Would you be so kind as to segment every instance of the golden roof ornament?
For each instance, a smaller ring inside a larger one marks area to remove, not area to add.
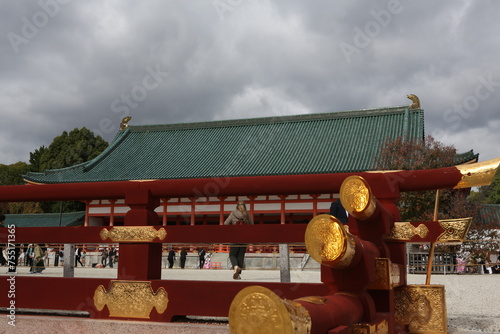
[[[122,130],[124,130],[128,128],[128,123],[132,118],[131,116],[128,116],[124,117],[120,123],[119,129]]]
[[[410,110],[415,109],[421,109],[420,107],[420,103],[419,99],[416,95],[412,94],[408,94],[410,95],[406,95],[408,96],[406,97],[412,101],[412,104],[409,105],[409,108]]]

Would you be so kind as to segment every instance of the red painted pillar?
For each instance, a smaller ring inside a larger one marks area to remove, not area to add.
[[[120,243],[119,250],[119,254],[118,279],[127,280],[146,280],[161,279],[161,266],[162,244],[158,243]],[[154,210],[159,204],[159,199],[151,196],[149,190],[144,190],[126,194],[125,202],[131,209],[126,213],[124,224],[126,226],[140,226],[159,225],[159,218],[157,214]]]

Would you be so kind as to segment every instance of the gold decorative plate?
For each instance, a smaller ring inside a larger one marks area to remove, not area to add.
[[[240,291],[235,297],[232,302],[229,311],[229,327],[232,334],[250,333],[289,334],[308,334],[311,330],[311,319],[307,310],[298,302],[282,299],[269,289],[259,286],[249,286]]]

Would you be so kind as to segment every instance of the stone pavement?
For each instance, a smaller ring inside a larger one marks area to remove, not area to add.
[[[500,275],[433,275],[431,284],[445,284],[448,317],[449,333],[500,333],[500,322],[498,310],[500,298]],[[53,317],[31,315],[17,316],[18,321],[15,329],[7,325],[7,321],[0,321],[0,333],[69,333],[73,334],[100,333],[119,333],[123,334],[140,332],[155,333],[173,333],[177,334],[192,333],[205,333],[209,334],[230,333],[227,324],[212,324],[160,323],[106,320],[95,320],[79,318]],[[232,281],[232,271],[223,269],[219,270],[195,269],[174,269],[162,269],[162,279],[187,280]],[[242,274],[242,280],[256,282],[279,282],[280,274],[278,270],[245,270]],[[85,268],[77,267],[75,271],[75,277],[87,277],[116,278],[117,270],[108,268]],[[303,282],[316,283],[320,282],[319,270],[291,270],[291,282]],[[63,277],[62,267],[57,268],[48,268],[39,276]],[[408,284],[424,284],[426,275],[408,275]],[[18,267],[18,275],[30,275],[27,267]],[[0,280],[7,276],[3,270],[0,274]]]

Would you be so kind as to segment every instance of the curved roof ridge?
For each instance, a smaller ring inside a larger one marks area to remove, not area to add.
[[[58,173],[79,169],[83,172],[85,172],[89,170],[103,159],[112,152],[127,135],[127,134],[131,132],[126,130],[118,132],[117,134],[108,147],[96,157],[88,161],[77,164],[72,166],[54,169],[47,169],[42,172],[29,172],[22,176],[25,181],[30,182],[35,182],[36,176],[41,176],[51,174],[60,174]]]
[[[130,133],[130,130],[128,126],[127,129],[118,132],[114,138],[111,143],[103,152],[93,159],[83,164],[86,164],[83,171],[85,172],[91,170],[95,165],[101,161],[111,153]]]

